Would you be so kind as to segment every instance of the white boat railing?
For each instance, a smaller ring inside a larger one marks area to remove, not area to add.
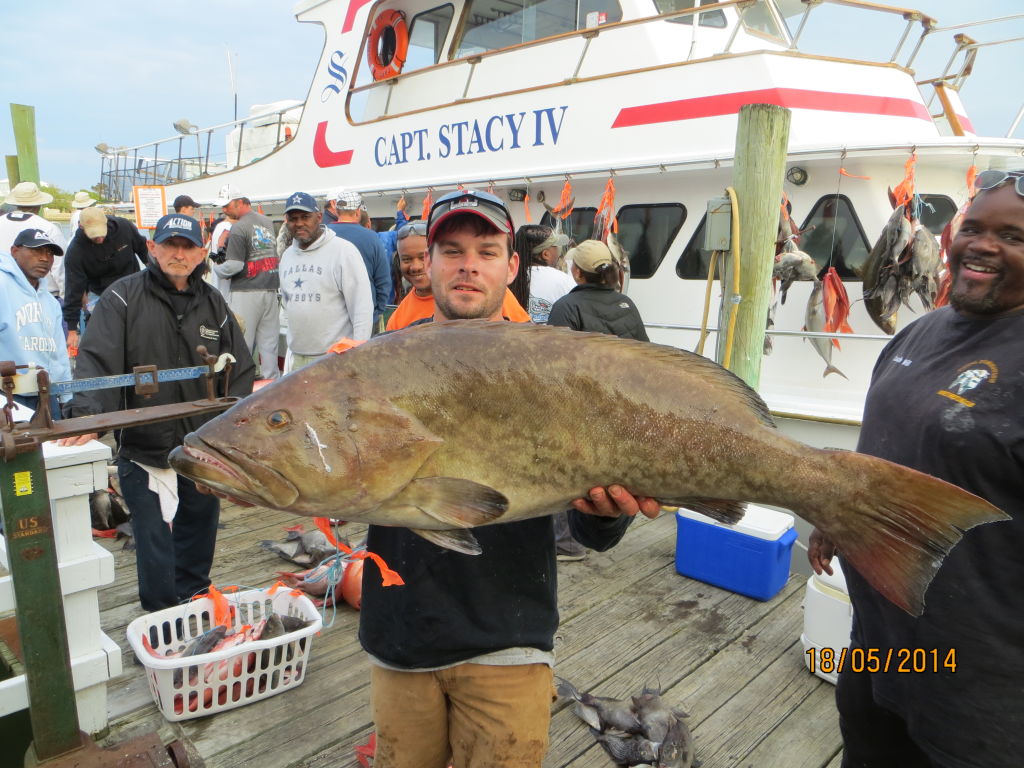
[[[182,121],[175,125],[178,135],[130,147],[110,147],[103,143],[95,147],[101,155],[101,188],[104,198],[112,202],[128,202],[132,200],[132,187],[136,185],[169,185],[224,172],[262,159],[291,140],[297,127],[303,104],[293,102],[284,107],[205,128],[198,128]]]

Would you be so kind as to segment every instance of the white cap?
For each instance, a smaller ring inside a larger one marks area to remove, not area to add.
[[[239,188],[231,184],[226,184],[219,190],[216,205],[223,206],[234,200],[247,197]]]

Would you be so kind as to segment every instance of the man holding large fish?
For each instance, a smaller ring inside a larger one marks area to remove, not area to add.
[[[558,624],[555,543],[551,515],[474,530],[475,538],[461,527],[498,516],[507,504],[501,494],[479,484],[442,477],[428,479],[420,497],[406,500],[414,507],[432,508],[436,504],[447,531],[371,525],[366,545],[402,575],[405,586],[384,588],[375,568],[363,582],[360,639],[371,656],[372,703],[377,737],[375,765],[384,768],[444,768],[453,756],[458,766],[539,767],[547,750],[552,691],[553,637]],[[510,215],[498,197],[466,191],[441,198],[433,207],[427,232],[426,269],[430,276],[437,320],[479,319],[501,321],[506,289],[520,265],[512,246],[513,227]],[[570,514],[572,528],[582,543],[601,551],[618,543],[637,510],[655,518],[661,507],[651,499],[635,499],[618,485],[607,489],[594,487]],[[459,418],[480,422],[479,437],[490,441],[486,425],[510,405],[483,392]],[[371,421],[348,429],[405,429],[397,411],[386,406],[378,413],[365,412]],[[395,446],[418,461],[437,441],[423,433],[409,446]],[[311,419],[303,423],[316,442],[337,438]],[[395,454],[383,474],[401,473],[402,456]],[[318,468],[327,473],[340,472],[332,456]],[[426,328],[405,331],[414,347]],[[506,440],[501,452],[522,452],[522,448]],[[415,397],[427,401],[440,393],[427,391]],[[346,509],[344,499],[334,498],[334,509]],[[455,327],[436,325],[446,335]]]
[[[972,529],[950,555],[930,587],[925,612],[917,619],[898,610],[867,582],[859,568],[843,563],[855,614],[851,645],[882,660],[892,658],[887,670],[842,669],[836,692],[844,740],[843,768],[1014,768],[1024,761],[1024,443],[1024,211],[1024,173],[989,170],[977,176],[979,192],[952,243],[950,265],[953,281],[949,305],[927,314],[896,335],[878,358],[867,399],[858,450],[933,474],[980,495],[1011,514],[1011,523]],[[832,554],[847,555],[844,546],[815,531],[808,554],[816,571],[828,570]]]
[[[942,481],[870,456],[808,447],[776,432],[764,402],[736,376],[701,356],[653,344],[549,327],[497,321],[504,287],[514,277],[519,261],[508,244],[513,225],[501,200],[482,193],[455,193],[436,202],[427,228],[438,321],[375,338],[342,354],[329,355],[248,398],[185,439],[170,459],[179,472],[243,501],[307,515],[338,516],[371,524],[368,545],[402,575],[406,586],[381,587],[372,567],[365,571],[360,639],[377,662],[372,672],[379,766],[442,768],[452,753],[458,766],[540,766],[547,742],[551,642],[557,623],[551,514],[574,506],[573,531],[588,547],[607,548],[621,536],[629,519],[606,519],[583,511],[617,514],[607,495],[596,510],[580,499],[596,488],[637,495],[645,513],[656,514],[656,502],[684,505],[730,523],[741,518],[745,501],[790,507],[831,536],[876,589],[904,610],[920,614],[927,584],[964,529],[1006,517],[989,503]],[[638,501],[627,494],[616,500],[627,514],[638,511]]]

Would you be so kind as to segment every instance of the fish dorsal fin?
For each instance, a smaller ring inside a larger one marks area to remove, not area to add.
[[[540,349],[545,337],[570,339],[574,345],[591,345],[596,355],[614,345],[631,347],[634,358],[631,364],[641,368],[647,363],[659,366],[682,366],[691,377],[719,385],[721,398],[734,398],[751,410],[762,424],[774,428],[775,424],[767,405],[757,393],[735,374],[704,356],[674,347],[650,342],[619,338],[612,335],[577,331],[568,328],[522,323],[499,322],[476,319],[435,322],[418,326],[410,332],[440,332],[444,326],[457,326],[465,330],[487,335],[523,334],[533,348]],[[499,345],[499,339],[490,340],[490,346]],[[485,336],[480,343],[488,343]]]
[[[478,555],[482,553],[482,549],[474,536],[469,531],[461,529],[442,530],[408,529],[412,532],[440,547],[469,555]]]
[[[454,528],[467,528],[496,522],[508,509],[509,501],[504,495],[490,487],[466,479],[446,477],[426,477],[411,481],[389,504],[413,506],[433,518]]]

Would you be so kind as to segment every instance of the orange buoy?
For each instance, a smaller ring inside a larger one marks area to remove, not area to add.
[[[407,57],[409,44],[409,34],[404,12],[393,9],[381,11],[374,21],[371,28],[367,48],[368,62],[375,80],[380,80],[397,75],[401,72]]]

